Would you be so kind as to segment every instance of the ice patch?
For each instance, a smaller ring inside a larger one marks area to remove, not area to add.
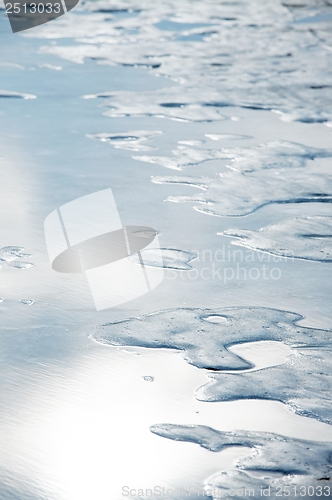
[[[308,342],[306,347],[293,349],[293,355],[288,358],[284,364],[255,371],[248,371],[242,374],[209,374],[210,382],[200,388],[197,392],[196,396],[199,401],[232,401],[240,399],[269,399],[283,402],[297,414],[319,420],[326,423],[332,424],[331,392],[332,388],[332,338],[318,348],[314,346],[319,343],[322,331],[318,331],[317,337],[312,343]]]
[[[21,303],[25,305],[29,305],[29,306],[34,304],[34,301],[30,299],[21,299],[20,302]]]
[[[193,6],[191,0],[155,2],[148,0],[143,5],[136,0],[120,1],[115,10],[123,11],[127,15],[119,16],[103,0],[79,4],[69,17],[64,16],[54,25],[41,26],[36,30],[25,33],[24,36],[47,38],[73,38],[72,45],[46,45],[42,51],[81,64],[87,59],[94,59],[100,63],[145,68],[154,75],[167,77],[178,83],[172,100],[167,89],[147,93],[133,92],[115,92],[108,115],[113,116],[161,116],[173,119],[204,121],[219,120],[222,116],[219,110],[228,105],[254,109],[275,110],[284,121],[297,120],[308,123],[316,122],[320,123],[332,120],[331,106],[332,64],[329,3],[325,2],[303,3],[302,9],[278,1],[263,3],[259,0],[218,3],[212,0]]]
[[[39,68],[46,68],[52,70],[59,71],[63,69],[62,66],[49,64],[50,63],[44,63],[39,65]]]
[[[25,247],[13,246],[7,246],[0,249],[0,260],[3,264],[0,265],[0,269],[4,267],[11,267],[19,269],[26,269],[30,268],[34,266],[34,264],[29,262],[23,262],[16,259],[28,258],[32,256],[31,254],[26,254],[22,253]]]
[[[12,261],[14,262],[10,262],[9,265],[11,267],[19,269],[28,269],[35,266],[33,265],[35,264],[28,262]]]
[[[287,345],[293,347],[321,347],[332,346],[332,337],[330,331],[307,328],[296,325],[297,321],[304,319],[301,315],[279,310],[256,307],[234,307],[217,309],[174,309],[156,312],[120,321],[111,322],[97,326],[91,334],[92,338],[101,344],[119,346],[134,346],[150,348],[168,348],[183,351],[182,355],[187,362],[199,368],[214,370],[240,370],[252,368],[253,364],[243,359],[235,353],[230,351],[229,347],[237,344],[267,340],[283,342]],[[222,323],[215,320],[211,323],[211,317],[222,317]],[[285,384],[286,388],[291,382],[290,378]],[[298,389],[295,383],[293,390]],[[242,391],[239,386],[236,391]]]
[[[228,165],[232,170],[244,172],[250,172],[261,169],[270,169],[293,168],[306,167],[309,161],[318,158],[332,157],[332,150],[319,149],[308,147],[303,145],[285,141],[270,141],[270,142],[247,148],[231,148],[211,149],[190,147],[180,144],[177,149],[172,151],[174,157],[152,156],[135,156],[134,159],[158,164],[172,169],[181,170],[185,167],[198,164],[205,161],[217,159],[231,160],[231,165]],[[210,137],[218,137],[211,133]]]
[[[12,91],[0,90],[0,98],[21,98],[26,100],[29,99],[33,99],[37,98],[37,96],[32,94],[23,93]]]
[[[160,251],[162,257],[163,265],[162,267],[167,269],[184,270],[190,270],[193,268],[189,263],[197,257],[197,255],[191,252],[176,249],[166,248],[161,248],[160,250],[151,249],[143,250],[140,252],[143,258],[145,265],[153,267],[161,267],[160,262]],[[130,256],[130,260],[131,260],[140,265],[141,263],[138,255],[137,254]]]
[[[102,142],[106,142],[110,144],[115,148],[136,151],[148,151],[156,148],[148,146],[144,143],[163,133],[160,131],[129,131],[131,132],[119,133],[110,133],[88,134],[87,136],[88,138],[100,140]]]
[[[232,241],[232,244],[246,247],[252,249],[286,257],[328,262],[332,262],[332,217],[328,216],[316,216],[312,217],[295,218],[283,221],[273,225],[262,228],[257,231],[236,229],[230,229],[218,234],[237,238],[240,240]]]
[[[192,186],[200,189],[205,192],[189,195],[168,196],[167,201],[179,203],[190,202],[200,204],[193,206],[195,210],[211,215],[223,217],[228,216],[242,216],[247,215],[266,205],[277,203],[332,202],[332,176],[315,173],[309,173],[300,168],[282,169],[273,169],[255,170],[251,172],[242,172],[234,171],[217,174],[215,178],[205,177],[163,176],[154,176],[151,181],[157,184],[182,184]]]
[[[186,100],[182,99],[179,102],[179,88],[175,86],[157,90],[153,92],[140,92],[120,91],[112,92],[112,96],[103,102],[103,107],[108,108],[104,113],[105,116],[116,117],[132,116],[135,117],[148,117],[153,116],[159,118],[166,118],[177,121],[188,122],[199,122],[219,120],[225,120],[226,118],[218,107],[207,107],[200,99],[199,94],[192,89],[186,96]],[[100,94],[94,97],[100,97]]]
[[[252,136],[247,135],[231,134],[205,134],[206,137],[212,140],[217,141],[221,141],[226,140],[224,141],[235,140],[243,140],[252,139]]]
[[[160,436],[177,441],[192,442],[213,452],[219,452],[227,448],[234,446],[246,447],[251,449],[251,454],[247,457],[240,459],[235,470],[223,471],[212,476],[205,483],[206,495],[210,490],[212,498],[234,498],[234,492],[239,492],[235,499],[246,495],[243,493],[247,490],[247,495],[257,500],[266,497],[274,499],[279,498],[281,492],[289,491],[294,495],[289,498],[295,498],[299,495],[293,493],[296,486],[298,492],[302,492],[301,496],[306,498],[313,497],[317,498],[325,491],[325,497],[330,498],[329,482],[331,477],[331,463],[332,443],[307,441],[269,433],[244,431],[224,432],[200,425],[188,425],[156,424],[150,427],[151,432]],[[265,489],[265,495],[261,492]]]

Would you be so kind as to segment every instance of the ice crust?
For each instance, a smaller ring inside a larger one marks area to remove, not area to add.
[[[218,234],[238,238],[238,240],[232,241],[232,244],[243,246],[248,248],[286,257],[328,262],[332,262],[332,217],[328,216],[316,216],[312,217],[300,217],[282,221],[276,224],[262,228],[256,231],[237,229],[230,229]]]
[[[113,92],[104,104],[110,116],[157,116],[185,120],[206,121],[222,119],[222,109],[226,106],[239,106],[256,109],[268,109],[276,111],[282,119],[309,122],[331,122],[332,48],[330,33],[330,1],[319,0],[297,3],[249,1],[221,2],[210,0],[203,3],[184,0],[153,1],[119,0],[114,10],[106,0],[80,3],[70,16],[64,16],[52,25],[42,26],[24,35],[51,39],[72,37],[75,41],[71,46],[47,45],[42,51],[81,64],[87,59],[94,58],[100,63],[146,68],[154,75],[168,77],[178,84],[171,90],[167,88],[146,93],[125,91]],[[119,10],[125,13],[121,17],[116,14]]]
[[[278,499],[277,488],[282,488],[282,492],[287,492],[287,487],[292,489],[290,498],[295,498],[305,491],[304,487],[314,486],[319,494],[318,486],[323,487],[329,485],[332,471],[332,443],[306,441],[282,436],[270,433],[243,431],[225,432],[216,430],[205,426],[193,425],[156,424],[150,427],[151,432],[163,437],[175,440],[195,443],[213,452],[219,452],[226,448],[234,446],[250,447],[253,452],[247,457],[238,461],[236,470],[229,470],[214,475],[206,481],[206,494],[210,490],[214,498],[239,498],[244,496],[244,490],[254,490],[254,495],[250,495],[251,498],[259,499],[263,498],[262,489],[266,489],[267,498]],[[259,477],[250,474],[254,472],[259,473]],[[295,495],[294,487],[300,488]],[[330,499],[332,495],[323,495]],[[300,496],[308,498],[309,494]],[[234,495],[234,490],[240,494]],[[242,495],[238,491],[242,489]],[[326,494],[329,489],[325,488]]]

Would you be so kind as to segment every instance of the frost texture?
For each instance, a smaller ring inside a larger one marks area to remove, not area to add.
[[[93,139],[99,140],[102,142],[106,142],[110,144],[115,148],[136,151],[149,151],[155,148],[149,146],[144,143],[150,140],[156,136],[163,134],[159,131],[131,131],[123,133],[110,133],[88,134],[87,137]]]
[[[24,36],[51,38],[73,38],[73,44],[44,46],[43,51],[80,64],[91,57],[100,63],[144,68],[157,76],[165,76],[177,83],[173,90],[165,89],[143,93],[139,92],[111,92],[103,104],[111,116],[157,116],[183,120],[220,120],[224,106],[239,106],[255,109],[275,110],[283,120],[299,120],[305,122],[331,122],[332,48],[330,33],[330,0],[321,0],[286,3],[279,0],[269,2],[240,0],[236,2],[217,2],[210,0],[193,4],[191,0],[162,0],[158,2],[147,0],[143,3],[136,0],[118,0],[114,9],[106,0],[80,3],[70,15],[60,18],[55,25],[40,26]],[[119,10],[124,12],[121,17],[116,15]]]
[[[286,492],[285,486],[291,488],[291,494],[294,494],[294,487],[315,486],[317,493],[326,486],[325,493],[329,492],[328,487],[332,471],[332,443],[306,441],[282,436],[270,433],[242,431],[226,432],[216,430],[209,427],[197,425],[185,425],[157,424],[150,427],[151,432],[163,437],[178,441],[193,442],[213,452],[219,452],[226,448],[237,446],[248,447],[252,449],[251,455],[239,461],[235,470],[230,470],[216,474],[207,481],[206,492],[212,491],[214,498],[236,498],[243,497],[244,493],[237,495],[231,492],[248,489],[254,490],[254,495],[250,495],[251,498],[259,499],[264,498],[261,490],[270,487],[270,494],[265,496],[274,499],[278,498],[277,493],[277,487],[281,487]],[[259,478],[249,474],[253,472],[262,474]],[[330,494],[326,494],[325,497],[331,498]],[[275,474],[283,475],[285,477],[279,477]],[[289,498],[296,498],[297,495],[292,496]]]
[[[176,249],[162,248],[160,249],[151,249],[143,250],[140,252],[143,258],[145,265],[153,267],[160,267],[160,252],[161,252],[163,263],[163,268],[178,270],[191,270],[192,266],[188,264],[198,256],[194,253]],[[130,260],[131,260],[140,265],[141,263],[138,255],[137,254],[130,256]]]
[[[233,244],[277,255],[289,257],[328,262],[332,262],[332,217],[328,216],[317,216],[313,217],[296,218],[283,221],[256,231],[236,229],[230,229],[218,234],[239,238],[239,240],[232,241]]]

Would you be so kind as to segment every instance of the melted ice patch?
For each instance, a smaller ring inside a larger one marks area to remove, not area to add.
[[[193,186],[204,191],[203,193],[196,193],[192,195],[168,196],[167,201],[179,203],[189,202],[200,204],[193,207],[197,211],[216,216],[242,216],[247,215],[268,204],[281,203],[332,202],[332,176],[315,173],[309,173],[300,168],[286,169],[272,169],[255,170],[251,172],[242,172],[234,171],[217,174],[215,178],[206,177],[160,176],[153,177],[152,182],[159,184],[181,184]]]
[[[0,262],[2,262],[0,269],[3,267],[11,267],[19,269],[26,269],[30,268],[34,266],[34,264],[29,262],[23,262],[16,259],[28,258],[32,256],[31,254],[26,254],[22,253],[25,247],[13,246],[7,246],[0,249]]]
[[[25,305],[26,305],[30,306],[34,304],[34,301],[31,299],[21,299],[20,302],[21,303]]]
[[[88,134],[87,137],[93,139],[99,140],[102,142],[106,142],[110,144],[115,148],[136,151],[148,151],[154,149],[154,148],[144,144],[152,139],[156,136],[162,135],[162,131],[129,131],[131,132],[119,133],[110,133]]]
[[[28,99],[33,99],[37,98],[37,96],[32,94],[23,93],[12,91],[0,90],[0,98],[6,98],[10,99],[11,98],[19,98],[27,100]]]
[[[244,489],[254,491],[249,497],[259,499],[263,498],[262,489],[271,488],[266,491],[268,498],[274,499],[279,498],[276,492],[285,491],[290,487],[293,492],[295,487],[311,487],[310,493],[318,487],[323,488],[331,476],[331,460],[332,444],[328,442],[316,442],[284,437],[280,435],[270,433],[243,431],[226,432],[200,425],[156,424],[150,427],[151,432],[160,436],[177,441],[192,442],[212,452],[219,452],[234,445],[251,449],[251,454],[238,462],[235,470],[223,471],[212,476],[205,482],[207,491],[213,491],[213,498],[228,497],[231,491],[241,491],[244,497]]]
[[[172,151],[174,157],[164,156],[149,156],[151,155],[134,156],[133,158],[137,160],[156,164],[175,170],[183,170],[185,167],[198,164],[209,160],[220,159],[227,159],[227,157],[222,150],[205,149],[200,149],[189,147],[182,142],[175,150]]]
[[[252,139],[252,136],[247,135],[231,134],[205,134],[205,138],[206,137],[212,140],[216,141],[243,140]]]
[[[253,367],[253,364],[245,360],[229,349],[232,345],[266,340],[282,342],[291,347],[314,346],[319,347],[332,346],[332,340],[330,331],[300,327],[295,323],[304,317],[294,313],[266,308],[244,307],[215,309],[175,309],[156,312],[120,321],[111,322],[97,326],[91,335],[94,340],[102,344],[120,346],[134,346],[150,348],[169,348],[183,351],[183,357],[189,363],[199,368],[204,368],[214,370],[241,370]],[[220,316],[227,320],[221,323],[208,321],[207,317]],[[293,390],[298,389],[295,385]],[[237,391],[241,390],[240,386]]]
[[[186,96],[186,100],[182,99],[179,101],[179,87],[169,87],[161,90],[154,91],[151,96],[151,92],[139,92],[121,91],[113,92],[111,98],[103,102],[103,107],[110,108],[104,112],[104,116],[117,117],[129,116],[140,117],[148,117],[153,116],[159,118],[166,118],[177,121],[186,122],[199,122],[219,120],[225,120],[226,118],[220,109],[215,107],[208,107],[199,100],[199,96],[193,91]],[[151,99],[153,96],[157,102]]]
[[[328,216],[317,216],[313,217],[308,217],[289,219],[261,229],[257,231],[234,229],[227,230],[218,234],[239,238],[239,240],[232,241],[232,244],[243,246],[248,248],[286,257],[328,262],[332,262],[332,217]]]
[[[193,269],[189,263],[198,256],[194,253],[182,250],[167,248],[162,248],[160,249],[150,249],[142,250],[140,253],[142,256],[145,265],[153,267],[161,267],[160,262],[160,253],[161,253],[163,264],[163,268],[179,270],[189,270]],[[139,255],[135,254],[130,257],[130,261],[131,260],[137,264],[141,265]]]
[[[222,151],[226,157],[232,160],[231,168],[238,171],[245,171],[249,172],[260,169],[281,168],[291,168],[306,167],[310,160],[317,158],[332,157],[332,150],[321,149],[309,147],[301,144],[285,141],[275,140],[252,147],[248,148],[223,148]]]

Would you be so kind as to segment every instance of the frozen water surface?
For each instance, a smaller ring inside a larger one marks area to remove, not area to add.
[[[0,112],[1,300],[1,413],[0,496],[5,500],[81,500],[121,498],[124,484],[132,488],[217,486],[226,498],[234,498],[233,490],[247,486],[259,491],[270,486],[272,499],[277,485],[312,486],[330,484],[331,403],[331,297],[332,268],[328,260],[329,220],[331,213],[331,97],[332,73],[331,4],[330,0],[216,2],[180,1],[97,0],[83,1],[66,16],[18,35],[12,35],[3,8],[0,12]],[[165,281],[154,291],[123,306],[96,313],[85,276],[54,273],[48,261],[43,232],[44,218],[62,204],[111,186],[123,224],[152,227],[158,232],[164,253]],[[231,235],[238,236],[243,248],[231,246]],[[283,249],[290,249],[298,259],[285,259]],[[161,435],[173,439],[162,439],[149,431],[150,426]],[[165,177],[165,166],[178,175]]]

